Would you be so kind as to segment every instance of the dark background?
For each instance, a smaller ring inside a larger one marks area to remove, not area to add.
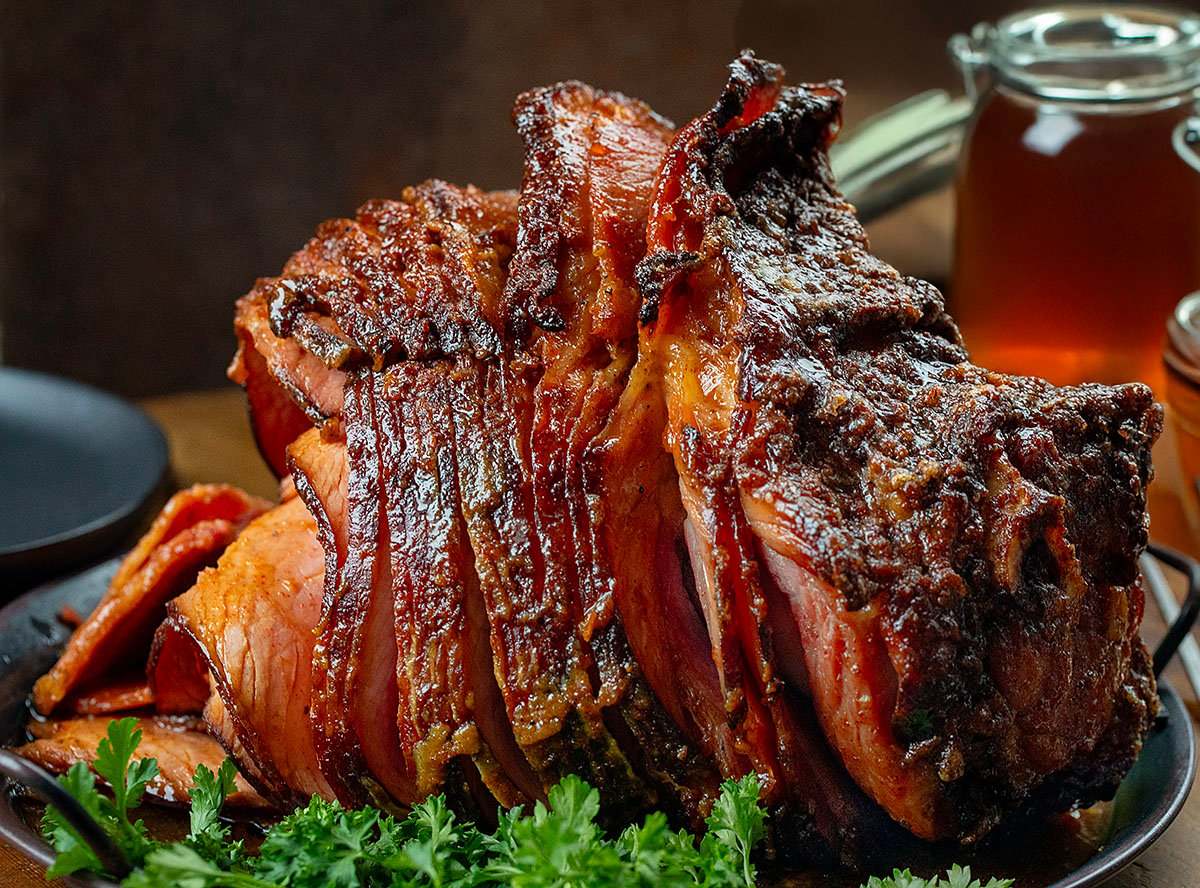
[[[325,217],[349,215],[367,198],[397,196],[403,186],[434,176],[491,188],[517,187],[521,176],[520,145],[507,117],[514,95],[529,87],[572,77],[637,96],[680,124],[709,106],[725,79],[725,65],[742,46],[786,65],[792,81],[841,77],[849,89],[847,124],[922,89],[960,86],[944,47],[948,35],[1027,4],[991,0],[899,2],[785,2],[781,0],[571,3],[493,2],[328,3],[162,2],[148,3],[5,0],[0,10],[0,59],[3,85],[0,144],[0,362],[67,375],[131,396],[219,386],[233,349],[232,304],[260,276],[273,275]]]

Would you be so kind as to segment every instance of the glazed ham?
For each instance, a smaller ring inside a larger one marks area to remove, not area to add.
[[[572,81],[521,95],[512,114],[527,158],[520,195],[430,182],[322,225],[308,245],[237,304],[239,351],[229,374],[244,386],[263,457],[291,482],[274,508],[226,492],[229,515],[168,510],[34,695],[41,711],[110,712],[136,707],[204,725],[263,799],[288,806],[313,795],[398,811],[435,792],[475,818],[540,799],[565,774],[579,774],[596,786],[612,826],[657,807],[681,825],[700,826],[725,779],[756,774],[775,829],[775,859],[857,863],[918,838],[975,841],[1013,809],[1063,810],[1109,796],[1134,760],[1158,703],[1138,629],[1143,595],[1135,563],[1146,541],[1145,490],[1161,415],[1145,386],[1061,388],[972,366],[937,291],[880,263],[831,178],[826,152],[839,127],[840,85],[784,87],[780,68],[744,53],[712,110],[678,131],[639,102]],[[28,754],[65,768],[75,747],[36,740]]]
[[[957,332],[934,288],[901,275],[869,254],[864,232],[833,185],[825,151],[837,130],[842,94],[836,85],[785,89],[779,67],[746,57],[735,64],[726,99],[680,134],[663,166],[640,280],[650,341],[663,366],[668,435],[693,532],[688,543],[703,572],[709,633],[730,643],[717,662],[725,667],[727,696],[745,671],[769,697],[772,672],[761,585],[765,574],[783,593],[799,630],[812,701],[827,736],[859,786],[922,839],[975,838],[1045,781],[1101,745],[1110,729],[1127,740],[1129,755],[1093,770],[1088,802],[1114,791],[1157,705],[1138,633],[1143,596],[1136,559],[1146,541],[1145,492],[1161,416],[1146,386],[1057,388],[1039,380],[993,374],[968,363]],[[1113,725],[1114,704],[1135,700]]]

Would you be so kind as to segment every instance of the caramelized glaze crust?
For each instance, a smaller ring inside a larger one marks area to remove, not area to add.
[[[651,251],[639,270],[646,319],[668,383],[669,440],[685,487],[696,492],[689,513],[697,526],[729,510],[728,491],[733,488],[761,546],[787,565],[761,564],[792,597],[806,645],[808,669],[826,731],[859,782],[926,838],[978,835],[1057,770],[1089,763],[1091,791],[1067,791],[1089,802],[1113,791],[1143,737],[1156,704],[1138,632],[1143,599],[1136,561],[1146,542],[1145,488],[1151,478],[1150,447],[1160,432],[1161,411],[1144,385],[1055,387],[1041,380],[997,374],[971,364],[938,292],[928,284],[901,275],[869,253],[865,233],[834,185],[825,152],[838,127],[842,95],[838,84],[782,88],[779,68],[746,55],[736,62],[725,97],[677,137],[659,181],[650,228]],[[852,679],[837,677],[877,646],[887,655]],[[847,710],[842,701],[864,694],[886,705]],[[895,776],[873,771],[902,767],[904,791],[887,791]],[[873,718],[883,723],[867,738],[861,724]],[[745,544],[732,557],[745,565]]]

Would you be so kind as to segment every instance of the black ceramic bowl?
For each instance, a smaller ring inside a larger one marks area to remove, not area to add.
[[[163,479],[168,466],[168,447],[163,433],[151,417],[131,403],[80,383],[26,370],[0,366],[0,587],[5,585],[5,575],[57,569],[95,557],[116,544],[136,525]]]
[[[1128,865],[1164,832],[1185,802],[1196,770],[1196,749],[1188,712],[1172,688],[1165,681],[1159,685],[1163,713],[1148,738],[1141,755],[1115,797],[1109,836],[1097,853],[1074,872],[1054,883],[1050,888],[1087,888],[1099,885]],[[103,593],[119,562],[113,560],[61,581],[37,588],[0,610],[0,740],[9,740],[20,735],[28,715],[27,698],[34,681],[49,668],[70,631],[56,618],[65,604],[84,614],[91,612]],[[10,782],[0,794],[0,839],[10,842],[38,863],[49,866],[54,854],[25,820],[16,803],[18,787]],[[70,884],[95,886],[112,884],[103,880],[76,878]]]

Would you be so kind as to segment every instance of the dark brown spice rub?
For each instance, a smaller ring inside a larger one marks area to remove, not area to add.
[[[1088,802],[1110,791],[1136,752],[1156,704],[1137,636],[1142,598],[1136,560],[1146,541],[1145,488],[1151,477],[1150,447],[1160,430],[1161,414],[1146,386],[1056,388],[1038,379],[1003,376],[971,365],[936,289],[895,272],[868,252],[865,233],[833,185],[826,154],[840,116],[840,86],[780,87],[781,69],[746,55],[736,62],[725,99],[681,135],[667,161],[651,226],[651,252],[641,269],[645,320],[656,325],[680,441],[699,440],[710,455],[706,466],[680,466],[685,479],[730,471],[755,534],[800,572],[781,579],[795,602],[828,608],[829,618],[807,627],[809,647],[818,647],[832,620],[880,643],[887,656],[862,680],[878,702],[894,701],[873,742],[902,756],[911,773],[932,775],[912,785],[924,809],[894,814],[928,837],[975,837],[1057,770],[1074,769],[1064,794]],[[825,727],[858,781],[873,788],[870,755],[855,764],[856,732],[842,724],[846,688],[814,689]],[[839,652],[805,650],[815,685],[837,671]]]

